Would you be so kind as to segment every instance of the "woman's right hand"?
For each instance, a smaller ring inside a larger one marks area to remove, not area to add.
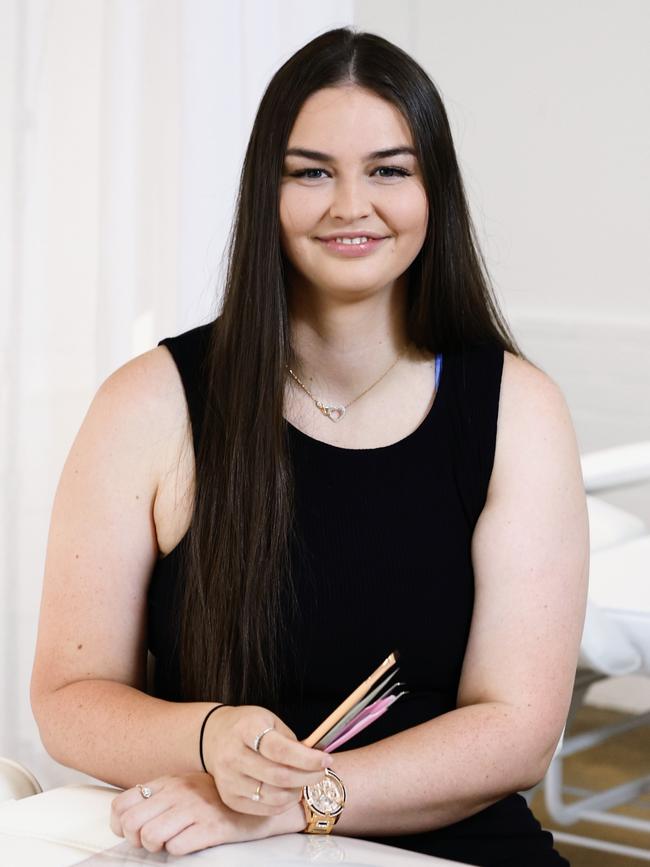
[[[296,735],[278,716],[264,707],[254,705],[223,706],[212,713],[207,721],[203,738],[203,754],[207,770],[213,777],[220,797],[227,806],[236,811],[256,815],[275,815],[286,811],[300,802],[303,786],[316,784],[323,778],[326,767],[332,766],[332,757],[326,752],[308,747],[297,740]],[[274,727],[261,738],[258,751],[253,750],[256,737],[270,726]],[[261,782],[260,801],[251,800]]]

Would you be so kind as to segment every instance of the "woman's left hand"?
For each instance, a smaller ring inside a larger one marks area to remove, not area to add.
[[[203,772],[194,772],[176,776],[163,776],[147,784],[153,795],[145,799],[137,787],[127,789],[114,798],[111,804],[110,828],[115,834],[126,838],[133,846],[156,852],[166,849],[170,854],[182,855],[224,843],[252,840],[300,830],[292,826],[291,813],[272,815],[255,815],[233,811],[222,802],[212,776]]]

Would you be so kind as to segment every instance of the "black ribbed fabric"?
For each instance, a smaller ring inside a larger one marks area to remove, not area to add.
[[[501,347],[481,346],[444,354],[437,392],[430,411],[415,431],[396,443],[377,449],[345,449],[317,441],[286,422],[288,441],[296,479],[295,541],[292,545],[293,581],[299,607],[290,621],[282,702],[277,712],[301,740],[396,647],[400,652],[398,679],[411,690],[374,723],[343,746],[342,751],[361,747],[453,710],[471,621],[474,593],[471,545],[472,532],[484,505],[494,457],[503,354]],[[521,796],[515,793],[474,815],[452,825],[426,833],[366,839],[476,865],[532,867],[569,864],[554,849],[551,834],[542,830]],[[156,658],[155,695],[180,701],[175,641],[177,633],[175,592],[183,580],[176,561],[181,544],[156,564],[149,590],[149,647]],[[209,324],[161,341],[173,354],[185,387],[196,447],[201,418],[202,366]]]

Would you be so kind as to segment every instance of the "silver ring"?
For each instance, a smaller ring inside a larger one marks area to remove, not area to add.
[[[259,752],[259,745],[262,738],[265,734],[274,729],[274,725],[272,725],[266,729],[259,734],[256,738],[253,747],[255,751]]]
[[[261,798],[260,791],[263,783],[261,781],[257,787],[255,794],[252,795],[251,798],[254,801],[259,801]]]
[[[141,794],[144,799],[147,799],[151,797],[153,793],[151,788],[147,787],[140,784],[136,784],[136,786],[140,791]]]

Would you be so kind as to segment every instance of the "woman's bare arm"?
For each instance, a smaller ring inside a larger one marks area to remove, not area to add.
[[[564,726],[570,702],[584,618],[589,560],[588,518],[577,444],[568,408],[558,387],[550,378],[526,362],[506,352],[500,403],[496,454],[487,500],[472,537],[472,557],[475,576],[475,606],[459,687],[457,709],[365,747],[336,753],[336,770],[347,788],[348,800],[334,833],[355,836],[417,833],[451,824],[483,809],[508,794],[527,789],[543,778]],[[301,828],[301,810],[294,808],[292,830]]]
[[[47,549],[37,645],[31,683],[31,704],[45,748],[56,761],[123,788],[160,775],[201,770],[198,739],[202,721],[213,702],[175,703],[146,696],[146,594],[150,575],[159,553],[152,511],[161,475],[175,462],[180,429],[187,421],[182,384],[169,352],[162,346],[137,357],[113,373],[98,390],[75,439],[63,469],[54,500]]]

